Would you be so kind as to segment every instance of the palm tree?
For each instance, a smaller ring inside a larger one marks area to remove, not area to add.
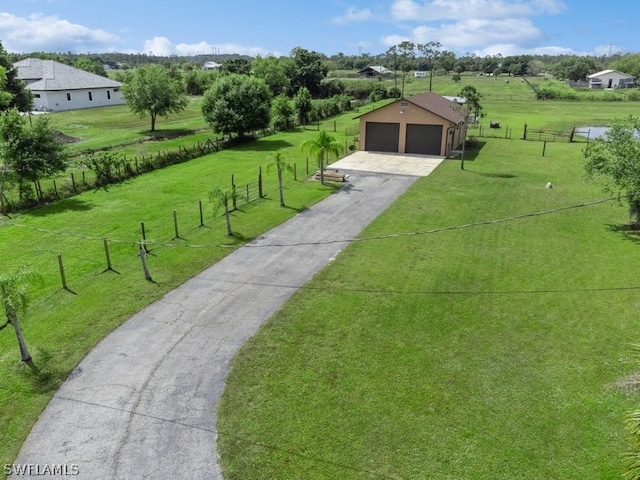
[[[279,192],[280,206],[285,206],[284,198],[283,193],[283,170],[291,171],[293,170],[292,166],[285,162],[280,151],[274,157],[273,163],[268,166],[268,169],[275,166],[277,170],[277,175],[279,188]]]
[[[10,325],[14,328],[17,338],[21,354],[22,361],[31,365],[32,363],[32,358],[29,352],[21,330],[19,318],[19,313],[24,312],[27,306],[28,300],[26,293],[29,282],[37,277],[34,272],[24,267],[22,267],[14,272],[0,276],[0,301],[2,302],[7,320],[3,325],[0,325],[0,331]]]
[[[221,208],[224,208],[224,212],[226,223],[227,231],[227,235],[233,236],[233,232],[231,227],[230,216],[229,201],[233,199],[234,195],[231,191],[227,190],[223,190],[217,187],[210,192],[210,198],[214,204],[214,216],[218,213]]]
[[[315,154],[317,156],[320,172],[321,183],[324,184],[324,168],[325,160],[328,160],[330,154],[334,154],[335,156],[339,156],[341,152],[340,148],[340,144],[336,141],[334,137],[328,134],[324,131],[321,131],[315,140],[308,140],[302,143],[301,148],[304,150],[308,150],[312,155]]]

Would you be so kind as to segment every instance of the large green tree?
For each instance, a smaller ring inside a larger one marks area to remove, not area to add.
[[[272,94],[275,97],[281,94],[288,95],[291,91],[291,80],[286,72],[292,70],[291,61],[286,57],[282,57],[278,58],[269,54],[267,57],[258,56],[253,60],[251,73],[257,78],[262,78],[269,87]]]
[[[15,108],[22,112],[27,112],[31,110],[33,105],[33,96],[31,92],[26,86],[25,82],[17,78],[18,70],[14,67],[12,62],[0,41],[0,67],[4,68],[5,76],[4,80],[0,85],[0,91],[3,91],[11,95],[11,99],[8,103],[0,104],[0,110]]]
[[[141,117],[151,116],[151,132],[155,130],[157,116],[165,117],[172,113],[178,113],[186,109],[188,100],[183,83],[171,77],[167,68],[156,64],[148,64],[135,69],[122,86],[122,92],[126,102],[133,113]]]
[[[476,88],[470,85],[466,85],[468,86],[463,87],[459,95],[465,98],[465,107],[468,113],[473,115],[479,118],[482,114],[482,107],[480,103],[481,97],[480,93],[478,92]]]
[[[612,63],[611,68],[634,76],[638,80],[640,80],[640,53],[630,53],[622,56],[616,60]]]
[[[319,53],[313,51],[309,51],[300,47],[296,47],[291,51],[290,55],[293,61],[289,68],[293,68],[289,75],[290,75],[292,85],[295,93],[301,88],[306,87],[313,96],[318,96],[320,93],[322,80],[327,77],[328,67],[323,61],[323,56]]]
[[[440,58],[441,54],[440,48],[442,47],[442,43],[435,41],[431,41],[424,44],[417,44],[417,50],[423,54],[426,62],[427,67],[429,70],[429,91],[433,91],[432,90],[433,75],[437,64]]]
[[[34,121],[29,121],[14,108],[4,112],[0,116],[0,157],[2,161],[0,173],[0,209],[4,210],[4,187],[7,182],[16,182],[22,199],[27,190],[27,182],[36,182],[42,177],[66,170],[66,156],[64,145],[58,139],[57,131],[50,126],[48,115],[37,115]]]
[[[571,57],[565,58],[550,66],[549,70],[558,80],[567,80],[576,81],[587,78],[586,76],[597,71],[598,67],[593,58],[580,56],[573,56]]]
[[[235,134],[239,137],[244,137],[257,130],[266,128],[270,125],[271,105],[271,94],[268,87],[264,81],[260,79],[238,74],[222,75],[204,95],[202,106],[202,112],[205,119],[215,132],[227,135]]]
[[[306,124],[308,120],[309,114],[313,109],[312,98],[311,94],[307,88],[303,86],[296,94],[294,98],[294,105],[297,112],[300,123]]]
[[[636,223],[640,223],[640,140],[637,135],[640,122],[639,117],[629,116],[627,117],[614,119],[604,136],[591,140],[585,150],[585,169],[589,176],[602,182],[605,191],[623,197],[629,205],[630,215],[635,218]]]

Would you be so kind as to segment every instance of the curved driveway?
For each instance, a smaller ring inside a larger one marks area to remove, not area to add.
[[[226,375],[232,358],[245,341],[304,284],[416,180],[419,176],[349,171],[350,176],[344,188],[231,254],[135,315],[110,334],[88,354],[59,389],[35,425],[22,448],[16,463],[37,465],[40,469],[63,465],[75,478],[96,480],[181,478],[198,479],[221,479],[216,450],[216,406],[223,390]],[[16,476],[12,478],[43,478],[33,469],[34,476]]]

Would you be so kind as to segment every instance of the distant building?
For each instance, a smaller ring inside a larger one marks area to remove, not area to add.
[[[216,70],[220,69],[221,66],[222,65],[214,61],[207,61],[209,62],[205,62],[203,66],[200,68],[203,70]]]
[[[38,111],[61,111],[124,104],[125,100],[120,93],[121,83],[86,71],[51,60],[43,60],[35,58],[28,58],[13,64],[18,73],[17,78],[25,81],[27,87],[33,94],[34,109]]]
[[[427,72],[423,71],[415,71],[414,73],[414,77],[417,78],[424,78],[427,76]]]
[[[635,86],[635,79],[633,76],[614,70],[604,70],[587,76],[587,80],[590,88],[594,89],[605,88],[627,88]]]
[[[382,66],[367,66],[367,67],[359,71],[358,72],[360,78],[374,78],[380,76],[391,75],[393,72]]]

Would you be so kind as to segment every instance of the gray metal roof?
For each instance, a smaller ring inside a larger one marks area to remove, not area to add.
[[[51,60],[43,60],[35,58],[28,58],[15,63],[14,66],[18,72],[17,78],[24,80],[27,84],[28,88],[33,91],[45,91],[70,90],[104,88],[120,88],[122,83],[73,67]]]

